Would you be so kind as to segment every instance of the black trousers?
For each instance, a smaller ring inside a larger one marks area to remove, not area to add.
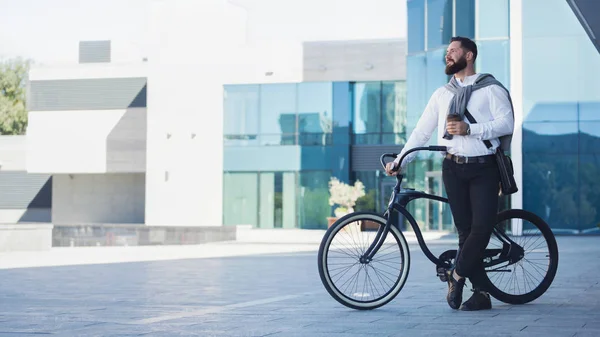
[[[443,180],[459,238],[459,250],[455,265],[457,274],[468,278],[473,285],[474,289],[484,290],[482,280],[485,274],[482,264],[483,253],[488,245],[495,222],[498,210],[498,197],[500,177],[497,165],[492,156],[487,163],[476,163],[460,164],[445,158],[443,164]]]

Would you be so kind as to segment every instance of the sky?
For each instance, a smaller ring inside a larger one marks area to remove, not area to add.
[[[151,3],[157,0],[0,0],[0,58],[21,57],[30,59],[39,64],[57,64],[78,62],[78,40],[117,40],[127,44],[130,52],[141,58],[147,53],[147,45],[151,38],[148,32]],[[252,43],[266,43],[332,40],[406,38],[406,0],[187,0],[192,1],[227,1],[245,9],[247,13],[247,42]]]

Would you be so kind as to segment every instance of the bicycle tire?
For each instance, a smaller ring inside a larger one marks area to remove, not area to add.
[[[549,262],[547,271],[539,285],[534,289],[524,294],[516,295],[510,294],[499,289],[490,279],[490,271],[486,271],[485,278],[486,288],[491,296],[502,302],[510,304],[524,304],[533,301],[541,296],[548,290],[554,279],[558,268],[558,247],[553,233],[550,227],[543,219],[532,213],[524,210],[516,209],[510,209],[499,213],[497,219],[497,228],[500,229],[500,224],[504,221],[511,219],[523,219],[533,224],[541,233],[548,246],[548,252]],[[523,267],[523,272],[525,278],[525,271]],[[517,267],[514,267],[516,273]]]
[[[335,285],[331,278],[328,267],[328,256],[330,246],[335,236],[347,225],[354,222],[362,220],[367,220],[378,223],[381,227],[386,224],[386,219],[379,214],[367,212],[354,212],[339,219],[327,230],[320,244],[318,255],[318,269],[321,280],[328,293],[338,302],[350,308],[360,310],[371,310],[382,306],[388,303],[394,299],[402,289],[407,279],[410,267],[410,254],[408,245],[405,238],[400,230],[392,225],[388,237],[392,235],[400,249],[402,262],[398,277],[393,286],[384,296],[371,301],[357,301],[343,294]]]

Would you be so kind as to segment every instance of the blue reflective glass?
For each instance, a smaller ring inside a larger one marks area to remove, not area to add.
[[[489,38],[508,37],[509,35],[509,0],[478,0],[477,3],[477,39]]]
[[[552,153],[561,154],[572,153],[577,154],[579,146],[578,140],[579,136],[578,131],[578,122],[529,122],[523,124],[523,153]]]
[[[389,134],[382,143],[388,143],[397,144],[405,136],[406,128],[406,82],[402,81],[396,82],[382,82],[382,133],[398,134],[398,137]]]
[[[580,153],[600,153],[600,121],[587,121],[579,123],[579,129],[580,133],[579,138],[580,149]]]
[[[522,25],[523,37],[548,37],[553,38],[555,46],[561,46],[560,49],[566,49],[554,38],[561,37],[575,36],[583,32],[583,29],[567,2],[562,0],[528,0],[522,2]]]
[[[448,75],[445,74],[445,59],[446,49],[438,49],[436,50],[427,52],[427,65],[426,69],[427,79],[427,91],[426,89],[427,100],[429,100],[429,97],[439,88],[447,83],[449,79]]]
[[[354,104],[353,123],[354,133],[379,133],[381,130],[381,82],[367,82],[365,83],[355,83],[354,88]]]
[[[577,121],[578,117],[578,105],[574,102],[565,103],[559,102],[554,103],[538,103],[533,106],[526,115],[523,122],[539,122],[550,121],[554,122],[565,121]]]
[[[299,145],[326,145],[331,144],[332,140],[331,136],[333,125],[333,108],[332,83],[302,83],[298,84],[298,121]]]
[[[299,116],[298,131],[310,133],[331,133],[333,104],[332,99],[332,87],[331,83],[300,83],[298,86],[298,112]]]
[[[494,40],[490,41],[478,41],[478,55],[476,61],[476,70],[480,73],[490,73],[508,89],[510,90],[510,85],[509,81],[510,77],[510,53],[509,49],[510,45],[508,40]]]
[[[591,155],[579,155],[579,190],[580,194],[579,201],[579,227],[582,232],[598,232],[600,229],[597,224],[600,223],[600,179],[598,179],[598,167],[600,167],[600,154],[595,154]]]
[[[350,134],[351,135],[350,125],[352,110],[352,85],[348,82],[334,82],[332,91],[333,99],[333,140],[334,144],[342,144],[346,145],[351,144]]]
[[[578,175],[578,156],[562,154],[556,155],[545,155],[529,154],[523,162],[523,205],[524,209],[531,211],[541,217],[557,232],[573,232],[579,229],[578,214],[579,210]]]
[[[295,143],[295,133],[297,132],[296,119],[296,97],[296,84],[263,84],[260,89],[260,121],[261,145],[291,145]]]
[[[453,27],[452,16],[452,0],[427,0],[427,51],[449,43],[449,41],[452,36]]]
[[[407,128],[414,128],[416,125],[429,99],[429,96],[427,92],[427,77],[425,76],[427,68],[427,60],[425,54],[419,54],[415,55],[411,55],[407,57]]]
[[[407,0],[407,12],[408,28],[407,37],[408,51],[409,53],[421,51],[425,50],[425,0]]]
[[[259,85],[226,85],[224,88],[224,102],[223,100],[224,117],[223,121],[224,125],[224,145],[229,146],[234,145],[238,146],[247,145],[257,145],[257,135],[259,131]]]
[[[328,185],[331,175],[331,171],[303,171],[299,173],[299,182],[297,202],[297,221],[299,228],[306,229],[327,229],[327,218],[332,212],[329,203],[329,196]]]
[[[475,0],[456,0],[455,3],[455,19],[456,17],[455,26],[455,34],[453,35],[468,37],[474,40],[475,36]]]
[[[579,102],[579,119],[582,121],[600,121],[600,100],[595,102]]]

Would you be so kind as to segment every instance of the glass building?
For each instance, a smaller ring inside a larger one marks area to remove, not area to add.
[[[406,139],[406,81],[376,81],[372,82],[319,82],[243,85],[227,85],[224,89],[224,143],[225,147],[224,198],[224,225],[249,225],[259,228],[287,228],[322,229],[327,227],[327,217],[332,216],[332,208],[329,204],[328,180],[334,176],[346,182],[352,182],[359,178],[365,185],[367,194],[355,208],[374,211],[381,209],[381,182],[390,179],[381,174],[381,170],[370,169],[354,171],[350,164],[353,145],[402,145]],[[394,146],[396,152],[401,147]]]
[[[515,106],[515,111],[522,110],[522,124],[517,122],[515,126],[522,134],[520,145],[522,152],[522,207],[539,215],[549,223],[556,233],[582,233],[597,232],[600,221],[600,186],[596,187],[600,170],[599,144],[600,128],[600,55],[566,0],[534,0],[520,1],[496,0],[408,0],[408,42],[407,77],[408,131],[413,127],[433,91],[449,79],[444,73],[443,55],[451,36],[459,35],[475,39],[479,52],[475,71],[491,73],[515,94],[521,96],[522,106]],[[421,177],[439,164],[422,157],[419,169],[413,171],[415,182],[422,181]],[[515,59],[511,59],[511,40],[522,50]],[[519,84],[511,87],[511,74],[516,74]],[[511,23],[511,13],[516,14]]]
[[[597,233],[600,222],[600,186],[596,188],[600,162],[600,106],[600,54],[567,0],[407,0],[408,28],[406,63],[406,81],[330,82],[241,85],[225,86],[225,120],[224,225],[249,225],[259,228],[326,228],[326,218],[334,213],[328,203],[328,181],[333,175],[346,182],[363,181],[367,194],[355,208],[380,212],[383,208],[396,179],[384,176],[380,168],[356,160],[367,152],[398,152],[414,128],[432,93],[450,79],[444,72],[444,56],[450,38],[457,35],[472,38],[479,45],[476,72],[491,73],[511,91],[516,117],[513,147],[522,153],[515,153],[515,167],[522,180],[519,194],[499,201],[499,208],[520,207],[534,212],[546,220],[557,233]],[[407,184],[419,190],[445,195],[441,175],[441,160],[437,153],[421,153],[407,169]],[[448,207],[435,201],[419,200],[408,205],[423,230],[453,230],[452,217]],[[436,143],[435,130],[430,144]]]

